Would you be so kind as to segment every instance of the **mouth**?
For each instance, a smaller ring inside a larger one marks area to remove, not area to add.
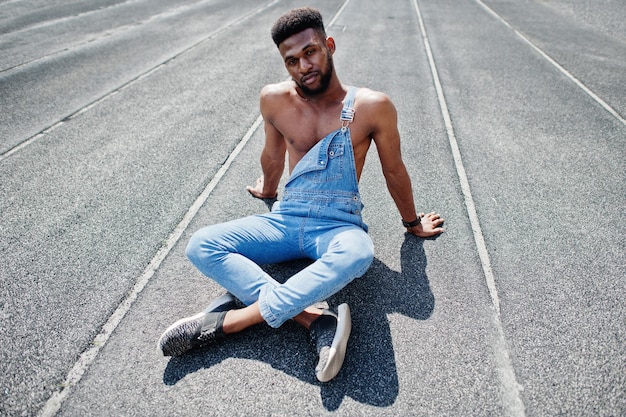
[[[317,78],[318,74],[317,72],[312,72],[314,73],[310,73],[302,77],[301,80],[302,84],[306,85],[310,85],[314,83]]]

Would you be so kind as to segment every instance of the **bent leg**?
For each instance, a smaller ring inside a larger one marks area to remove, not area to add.
[[[268,324],[273,327],[278,327],[285,321],[300,313],[307,307],[328,298],[343,288],[354,279],[363,275],[369,267],[373,259],[373,244],[367,233],[358,227],[350,225],[338,227],[323,228],[311,226],[303,233],[305,241],[305,251],[308,256],[316,261],[298,273],[288,279],[284,284],[275,286],[264,286],[261,290],[259,301],[259,309]]]
[[[199,230],[191,237],[186,250],[187,257],[202,273],[215,281],[248,306],[258,300],[262,288],[281,285],[258,266],[262,264],[276,263],[304,257],[298,248],[297,228],[285,223],[285,216],[274,216],[270,215],[252,216],[206,227]],[[296,228],[296,234],[291,232]]]

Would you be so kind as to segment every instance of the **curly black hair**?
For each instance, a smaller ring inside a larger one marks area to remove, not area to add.
[[[280,17],[275,23],[271,30],[271,35],[273,40],[277,47],[285,40],[291,36],[307,29],[311,28],[319,32],[325,39],[326,34],[321,13],[316,9],[308,7],[303,7],[294,9]]]

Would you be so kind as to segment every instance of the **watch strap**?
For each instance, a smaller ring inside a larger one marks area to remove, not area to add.
[[[407,222],[403,220],[402,221],[403,226],[407,228],[411,228],[416,226],[420,224],[421,222],[421,217],[418,216],[416,220],[409,222]]]

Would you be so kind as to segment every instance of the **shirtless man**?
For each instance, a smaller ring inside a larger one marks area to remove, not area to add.
[[[442,233],[443,219],[436,213],[416,214],[410,179],[401,157],[396,110],[390,99],[385,94],[364,88],[358,89],[341,85],[334,68],[335,40],[326,36],[320,12],[310,8],[298,8],[280,17],[272,27],[272,36],[292,80],[263,87],[259,104],[265,124],[265,145],[261,155],[262,176],[253,187],[246,187],[253,197],[264,199],[275,199],[287,154],[290,175],[281,200],[274,203],[271,212],[206,227],[193,234],[187,249],[187,256],[200,271],[223,286],[228,292],[202,312],[174,323],[160,338],[157,346],[165,356],[176,356],[194,348],[211,344],[231,334],[263,322],[276,328],[290,318],[309,329],[319,357],[316,373],[318,380],[325,382],[335,377],[343,364],[351,328],[350,310],[347,304],[341,304],[336,311],[321,309],[313,306],[336,293],[356,278],[363,276],[373,260],[373,245],[361,216],[362,206],[358,183],[370,144],[375,142],[388,188],[408,232],[421,237],[429,237]],[[282,283],[277,282],[258,266],[308,257],[315,262]],[[246,306],[237,308],[234,296]]]

